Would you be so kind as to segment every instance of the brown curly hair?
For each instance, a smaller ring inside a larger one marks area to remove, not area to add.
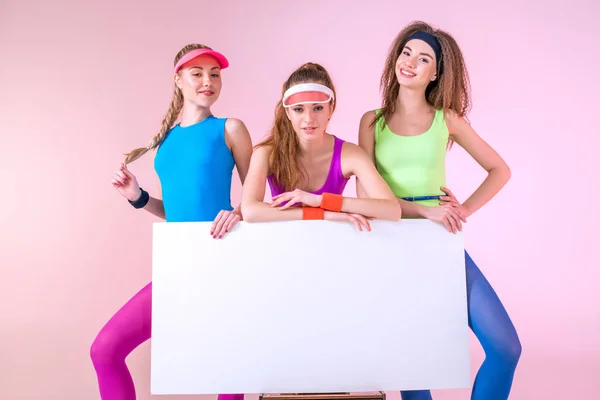
[[[400,86],[395,73],[396,62],[402,51],[408,38],[414,33],[422,31],[430,34],[437,39],[441,47],[441,58],[436,79],[430,83],[425,92],[427,102],[436,109],[451,110],[455,112],[461,117],[465,117],[470,109],[470,84],[469,77],[462,52],[455,39],[448,33],[442,30],[434,28],[430,25],[422,21],[413,21],[398,33],[391,46],[386,59],[386,63],[380,81],[380,88],[383,98],[381,112],[371,121],[371,128],[382,118],[387,121],[395,111]]]

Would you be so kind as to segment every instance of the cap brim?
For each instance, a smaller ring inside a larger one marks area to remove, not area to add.
[[[301,92],[291,95],[284,100],[283,105],[286,107],[290,107],[301,104],[313,104],[326,103],[330,101],[331,97],[329,94],[318,91],[308,91],[304,92]]]
[[[228,59],[222,54],[216,51],[206,51],[208,52],[201,54],[204,55],[208,55],[212,56],[216,59],[219,64],[221,69],[226,69],[229,65]]]
[[[222,54],[216,51],[209,49],[197,49],[191,51],[186,54],[179,60],[174,68],[174,73],[177,73],[183,66],[183,65],[196,58],[202,56],[207,55],[211,56],[216,59],[216,60],[219,65],[220,69],[226,69],[229,65],[228,59]]]

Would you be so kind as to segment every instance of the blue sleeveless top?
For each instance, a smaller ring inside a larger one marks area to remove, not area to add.
[[[226,118],[217,118],[212,115],[197,123],[183,128],[178,124],[172,128],[158,149],[154,162],[154,166],[160,180],[162,189],[162,196],[167,222],[213,221],[221,210],[232,210],[230,197],[232,174],[234,166],[234,158],[225,141],[225,126]]]

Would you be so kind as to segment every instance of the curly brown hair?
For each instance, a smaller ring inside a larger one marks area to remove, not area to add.
[[[275,107],[275,119],[268,138],[254,147],[270,146],[269,154],[268,173],[273,175],[281,186],[287,191],[295,189],[303,177],[303,170],[299,160],[300,148],[297,136],[282,104],[280,99]],[[281,99],[287,89],[294,85],[304,83],[318,83],[329,87],[334,93],[334,99],[330,100],[331,112],[335,111],[335,89],[331,77],[324,67],[317,63],[307,62],[293,72],[283,85]]]
[[[144,148],[137,148],[126,154],[125,164],[128,164],[138,159],[147,152],[158,147],[164,140],[181,112],[183,104],[183,96],[181,90],[174,84],[174,90],[171,102],[167,112],[162,122],[161,130],[152,138],[148,146]],[[190,44],[183,47],[176,55],[173,62],[173,67],[187,53],[193,50],[200,49],[212,49],[204,44]]]
[[[381,112],[371,123],[371,128],[382,118],[387,121],[395,111],[400,86],[396,76],[396,63],[408,39],[412,34],[422,31],[430,34],[437,39],[441,47],[441,59],[439,63],[437,78],[428,85],[425,94],[427,102],[436,109],[451,110],[455,112],[461,117],[465,117],[470,108],[470,84],[469,77],[462,52],[456,41],[449,33],[435,28],[423,21],[413,21],[398,33],[389,50],[384,69],[380,81],[380,88],[383,98]]]

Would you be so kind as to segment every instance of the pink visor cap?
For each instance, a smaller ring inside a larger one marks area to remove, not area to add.
[[[284,94],[282,101],[284,107],[287,108],[298,105],[305,104],[326,103],[334,99],[334,93],[330,88],[324,85],[315,83],[304,83],[302,84],[298,84],[289,88]]]
[[[181,69],[182,65],[193,59],[202,55],[210,55],[216,59],[221,69],[225,69],[230,65],[226,57],[222,54],[216,51],[210,49],[202,48],[200,49],[192,50],[184,55],[176,64],[174,68],[174,75]]]

